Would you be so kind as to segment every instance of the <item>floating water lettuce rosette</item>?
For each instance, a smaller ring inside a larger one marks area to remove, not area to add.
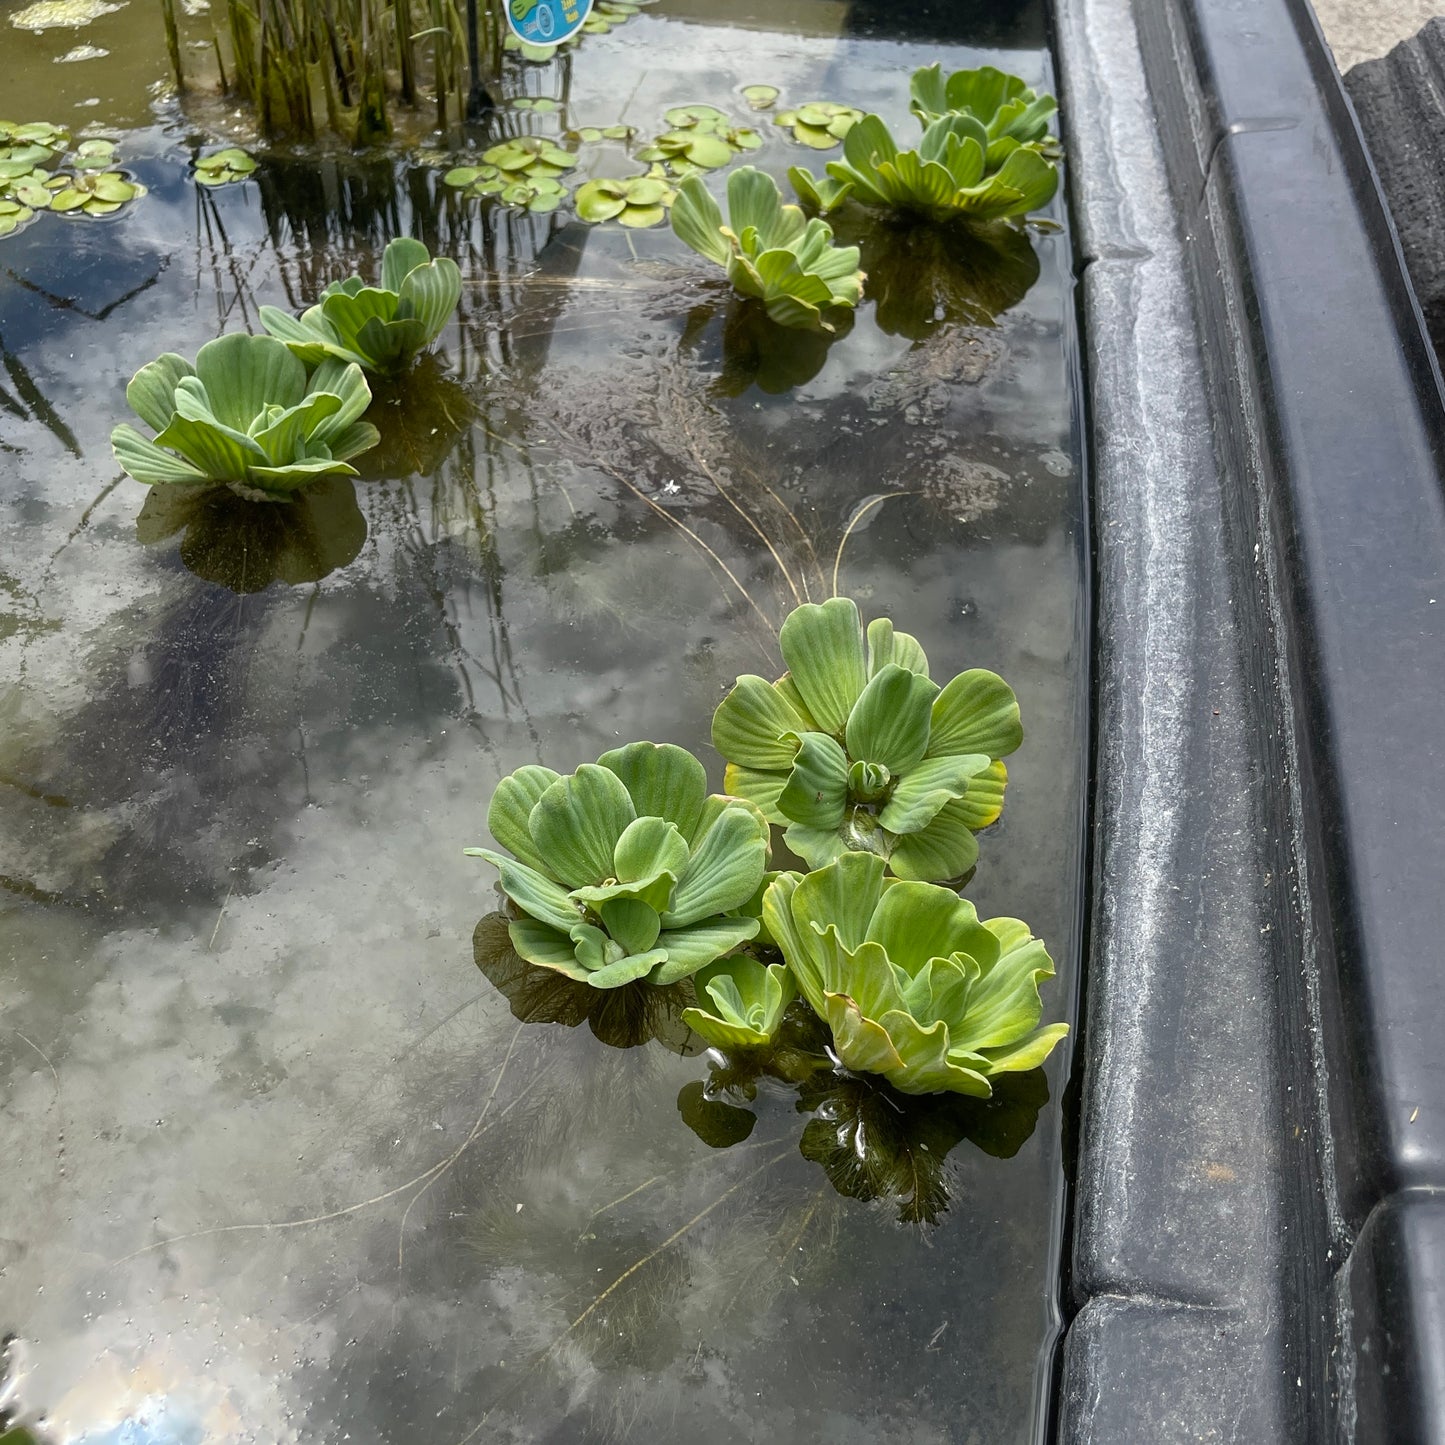
[[[199,487],[223,482],[255,500],[285,500],[299,488],[322,477],[356,475],[348,460],[378,443],[377,428],[359,419],[371,403],[371,393],[359,366],[328,358],[312,373],[281,342],[269,337],[232,333],[207,343],[199,349],[194,365],[176,353],[166,353],[137,371],[125,393],[132,410],[157,433],[152,441],[127,424],[116,425],[110,436],[115,457],[127,473],[141,483]]]
[[[681,981],[758,936],[760,920],[742,911],[759,892],[769,861],[769,827],[759,810],[746,800],[708,794],[703,764],[681,747],[640,742],[610,752],[566,777],[542,766],[524,766],[500,782],[489,807],[488,826],[496,842],[513,856],[488,849],[467,849],[498,868],[502,888],[520,915],[508,924],[512,946],[523,959],[603,990],[642,980],[663,986]]]
[[[330,358],[381,374],[396,374],[438,338],[458,305],[463,281],[457,263],[448,257],[432,258],[423,242],[406,236],[393,239],[383,251],[380,284],[369,287],[358,274],[326,286],[319,301],[297,318],[275,306],[261,305],[258,316],[266,331],[286,345],[306,366],[317,366]]]
[[[830,1028],[839,1061],[850,1070],[881,1075],[905,1094],[948,1091],[988,1098],[998,1074],[1027,1072],[1040,1065],[1069,1030],[1065,1023],[1041,1026],[1040,980],[1054,976],[1054,966],[1042,942],[1018,919],[979,920],[973,905],[948,889],[930,884],[886,878],[882,860],[869,854],[849,854],[809,875],[780,874],[764,895],[763,916],[803,996]]]
[[[979,852],[975,834],[999,818],[1008,773],[1002,760],[1023,741],[1018,702],[1012,690],[997,674],[977,668],[958,675],[941,688],[930,679],[927,655],[914,637],[894,630],[888,618],[874,619],[865,633],[854,601],[836,598],[822,604],[804,604],[789,614],[780,631],[780,648],[790,671],[776,682],[744,674],[713,715],[712,740],[728,764],[724,783],[729,793],[753,801],[769,820],[785,828],[784,841],[813,868],[822,867],[849,851],[875,852],[898,877],[929,882],[959,878],[973,867]]]

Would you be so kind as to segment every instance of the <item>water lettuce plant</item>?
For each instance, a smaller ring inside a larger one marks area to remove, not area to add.
[[[521,768],[500,782],[489,807],[488,825],[494,839],[514,856],[486,849],[467,849],[498,867],[503,890],[521,915],[508,925],[512,945],[523,959],[603,990],[643,979],[664,986],[678,982],[757,936],[759,918],[738,914],[757,894],[769,860],[769,826],[753,804],[707,793],[703,764],[680,747],[639,742],[610,752],[566,777],[539,765]]]
[[[939,63],[915,71],[910,83],[911,109],[925,127],[945,114],[958,113],[971,115],[984,125],[990,144],[990,160],[997,164],[1016,146],[1052,144],[1048,123],[1058,106],[1052,95],[1038,95],[1020,78],[990,66],[958,71],[945,77]]]
[[[150,441],[126,423],[116,426],[110,435],[116,459],[133,478],[145,484],[170,483],[195,487],[225,482],[259,499],[283,499],[309,482],[326,475],[356,475],[348,459],[377,444],[377,429],[360,419],[372,398],[359,366],[326,359],[308,380],[306,366],[278,339],[234,333],[202,345],[193,364],[171,352],[139,369],[125,391],[132,410],[158,434]]]
[[[855,307],[861,295],[863,279],[857,247],[834,247],[831,226],[819,219],[808,220],[797,206],[784,205],[777,184],[767,175],[750,166],[735,170],[728,179],[728,217],[725,223],[720,208],[698,176],[683,181],[672,209],[673,232],[695,251],[726,269],[730,282],[741,295],[760,300],[773,320],[785,326],[832,330],[824,314],[831,307]]]
[[[631,228],[646,228],[656,225],[666,218],[667,208],[675,198],[675,192],[663,180],[647,176],[622,179],[601,178],[587,182],[578,189],[575,198],[577,213],[582,220],[593,224],[615,219],[623,226]]]
[[[271,305],[259,308],[261,324],[309,367],[331,358],[383,374],[398,372],[437,338],[459,302],[462,276],[455,262],[446,257],[431,258],[423,242],[405,237],[392,240],[383,251],[380,286],[370,287],[357,275],[326,286],[318,304],[307,309],[299,319]]]
[[[763,904],[764,922],[778,944],[802,994],[830,1028],[839,1062],[853,1071],[881,1075],[906,1094],[947,1091],[988,1098],[995,1075],[1036,1069],[1068,1032],[1067,1024],[1041,1025],[1040,980],[1053,976],[1054,966],[1042,942],[1016,919],[979,920],[973,906],[950,890],[930,884],[886,879],[882,859],[866,854],[850,854],[804,877],[781,873],[768,888]]]
[[[771,1045],[787,1008],[798,992],[787,966],[781,962],[766,963],[745,950],[708,965],[693,978],[698,1003],[684,1010],[681,1018],[708,1044],[723,1049],[763,1049]]]
[[[899,878],[937,881],[963,876],[977,861],[976,832],[994,822],[1001,812],[1008,771],[1001,759],[1020,746],[1022,729],[1015,693],[997,674],[979,669],[962,672],[941,689],[929,678],[927,657],[919,643],[883,618],[870,622],[865,639],[858,608],[849,598],[835,598],[823,604],[803,604],[785,618],[778,641],[790,672],[774,684],[756,675],[742,675],[713,715],[712,742],[727,761],[726,791],[755,803],[769,820],[785,827],[784,841],[813,868],[820,868],[852,850],[877,854]]]
[[[1058,187],[1057,167],[1036,146],[1020,144],[1008,136],[992,143],[985,125],[971,114],[950,112],[928,123],[916,149],[901,149],[880,116],[868,114],[846,133],[843,160],[828,162],[826,179],[797,166],[789,170],[789,180],[807,205],[825,214],[850,196],[866,204],[912,213],[933,221],[963,220],[982,222],[1021,217],[1047,204]]]

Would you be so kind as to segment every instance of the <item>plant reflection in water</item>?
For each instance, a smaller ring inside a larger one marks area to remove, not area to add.
[[[1013,1158],[1031,1136],[1050,1094],[1043,1069],[998,1079],[992,1099],[982,1100],[951,1094],[916,1096],[904,1095],[880,1078],[856,1075],[838,1066],[828,1050],[828,1030],[804,1003],[793,1003],[771,1048],[763,1050],[707,1050],[708,1078],[683,1084],[676,1103],[682,1121],[708,1147],[722,1151],[752,1139],[763,1106],[792,1100],[792,1110],[809,1117],[796,1141],[799,1153],[820,1168],[837,1194],[864,1202],[887,1200],[902,1223],[936,1225],[948,1207],[952,1192],[948,1155],[965,1140],[995,1159]],[[681,1019],[692,996],[688,983],[665,989],[643,984],[602,992],[521,960],[510,947],[505,914],[493,912],[479,921],[473,939],[476,966],[507,999],[512,1015],[522,1022],[574,1028],[585,1022],[601,1043],[624,1050],[655,1041],[675,1054],[698,1054],[705,1047]]]
[[[181,533],[180,558],[194,575],[240,594],[258,593],[277,581],[293,586],[316,582],[355,560],[367,538],[367,525],[350,478],[329,476],[311,484],[289,501],[258,502],[241,497],[225,485],[204,488],[170,485],[153,485],[136,520],[137,535],[142,544],[153,545]]]

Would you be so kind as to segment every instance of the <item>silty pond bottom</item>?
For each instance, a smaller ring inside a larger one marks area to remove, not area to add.
[[[722,785],[707,723],[736,673],[781,671],[773,628],[797,597],[841,592],[919,636],[940,675],[994,668],[1018,690],[1027,734],[968,892],[982,914],[1026,918],[1058,963],[1045,1018],[1073,1018],[1079,954],[1088,667],[1086,525],[1068,231],[1022,233],[990,254],[880,231],[868,240],[869,298],[837,340],[769,333],[672,236],[485,209],[440,185],[441,165],[267,160],[247,184],[200,192],[179,117],[121,137],[148,194],[113,222],[38,221],[0,247],[0,442],[6,454],[0,625],[0,1053],[8,1188],[0,1239],[0,1312],[17,1396],[57,1441],[236,1440],[1024,1442],[1044,1435],[1059,1315],[1067,1048],[988,1102],[906,1099],[824,1069],[799,1086],[720,1071],[665,1005],[646,1018],[539,992],[495,946],[493,872],[460,851],[485,839],[485,803],[500,776],[529,761],[565,770],[639,736],[692,747]],[[148,492],[118,474],[107,440],[137,366],[254,322],[258,305],[299,306],[405,231],[459,261],[467,284],[439,356],[378,398],[382,446],[290,507]],[[571,123],[655,128],[666,106],[702,100],[748,115],[744,84],[875,108],[901,128],[914,66],[996,63],[1047,86],[1047,56],[992,29],[876,31],[819,2],[785,34],[660,5],[578,52],[570,73]],[[762,123],[766,170],[827,160]],[[590,172],[616,175],[621,156],[600,151]]]

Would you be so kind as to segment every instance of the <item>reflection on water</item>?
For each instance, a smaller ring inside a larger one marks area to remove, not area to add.
[[[685,353],[695,347],[695,365],[716,367],[715,391],[724,396],[739,397],[754,386],[768,395],[779,395],[815,379],[827,361],[830,347],[853,329],[853,313],[838,308],[833,331],[824,332],[781,326],[770,318],[760,302],[730,292],[720,303],[695,307],[689,314],[680,349]],[[717,334],[721,342],[721,359],[717,359]]]
[[[950,328],[993,327],[997,318],[1019,304],[1040,277],[1040,264],[1030,232],[1004,223],[976,228],[900,224],[891,214],[854,203],[830,217],[839,243],[859,245],[868,262],[867,288],[879,327],[886,333],[918,342]]]
[[[290,500],[270,502],[243,498],[227,486],[153,485],[136,520],[137,537],[143,544],[154,544],[181,533],[179,557],[194,575],[240,594],[260,592],[277,580],[292,585],[316,582],[356,559],[367,537],[367,527],[351,480],[335,476],[313,483]]]
[[[838,1072],[813,1043],[769,1063],[703,1058],[663,1000],[584,1001],[472,963],[477,917],[497,906],[471,859],[497,779],[531,761],[567,770],[632,737],[680,742],[706,758],[710,712],[739,671],[776,672],[775,624],[796,600],[841,589],[918,635],[942,672],[990,666],[1018,689],[1028,734],[1011,767],[1010,804],[968,889],[982,914],[1026,917],[1058,961],[1061,1008],[1076,977],[1087,648],[1070,252],[1062,234],[1004,247],[1008,286],[938,287],[924,317],[883,245],[877,290],[844,336],[800,361],[768,347],[671,237],[496,211],[442,192],[438,166],[266,160],[256,182],[201,193],[180,134],[151,128],[124,139],[150,194],[115,225],[69,229],[62,249],[31,227],[0,252],[0,434],[8,475],[0,506],[0,1141],[15,1188],[0,1233],[0,1324],[29,1340],[22,1392],[60,1440],[104,1439],[139,1422],[156,1399],[216,1440],[563,1441],[1030,1442],[1042,1437],[1056,1336],[1063,1056],[994,1111],[896,1098]],[[386,239],[404,231],[458,260],[467,286],[437,356],[372,411],[385,439],[352,482],[235,516],[228,494],[168,498],[118,478],[107,442],[131,374],[150,358],[253,323],[260,303],[298,309],[335,275],[373,272]],[[833,95],[905,123],[909,67],[1002,61],[1037,82],[1043,57],[807,30],[698,27],[664,2],[577,55],[568,121],[657,128],[665,107],[768,81],[789,101]],[[800,155],[774,126],[757,162],[779,177]]]

